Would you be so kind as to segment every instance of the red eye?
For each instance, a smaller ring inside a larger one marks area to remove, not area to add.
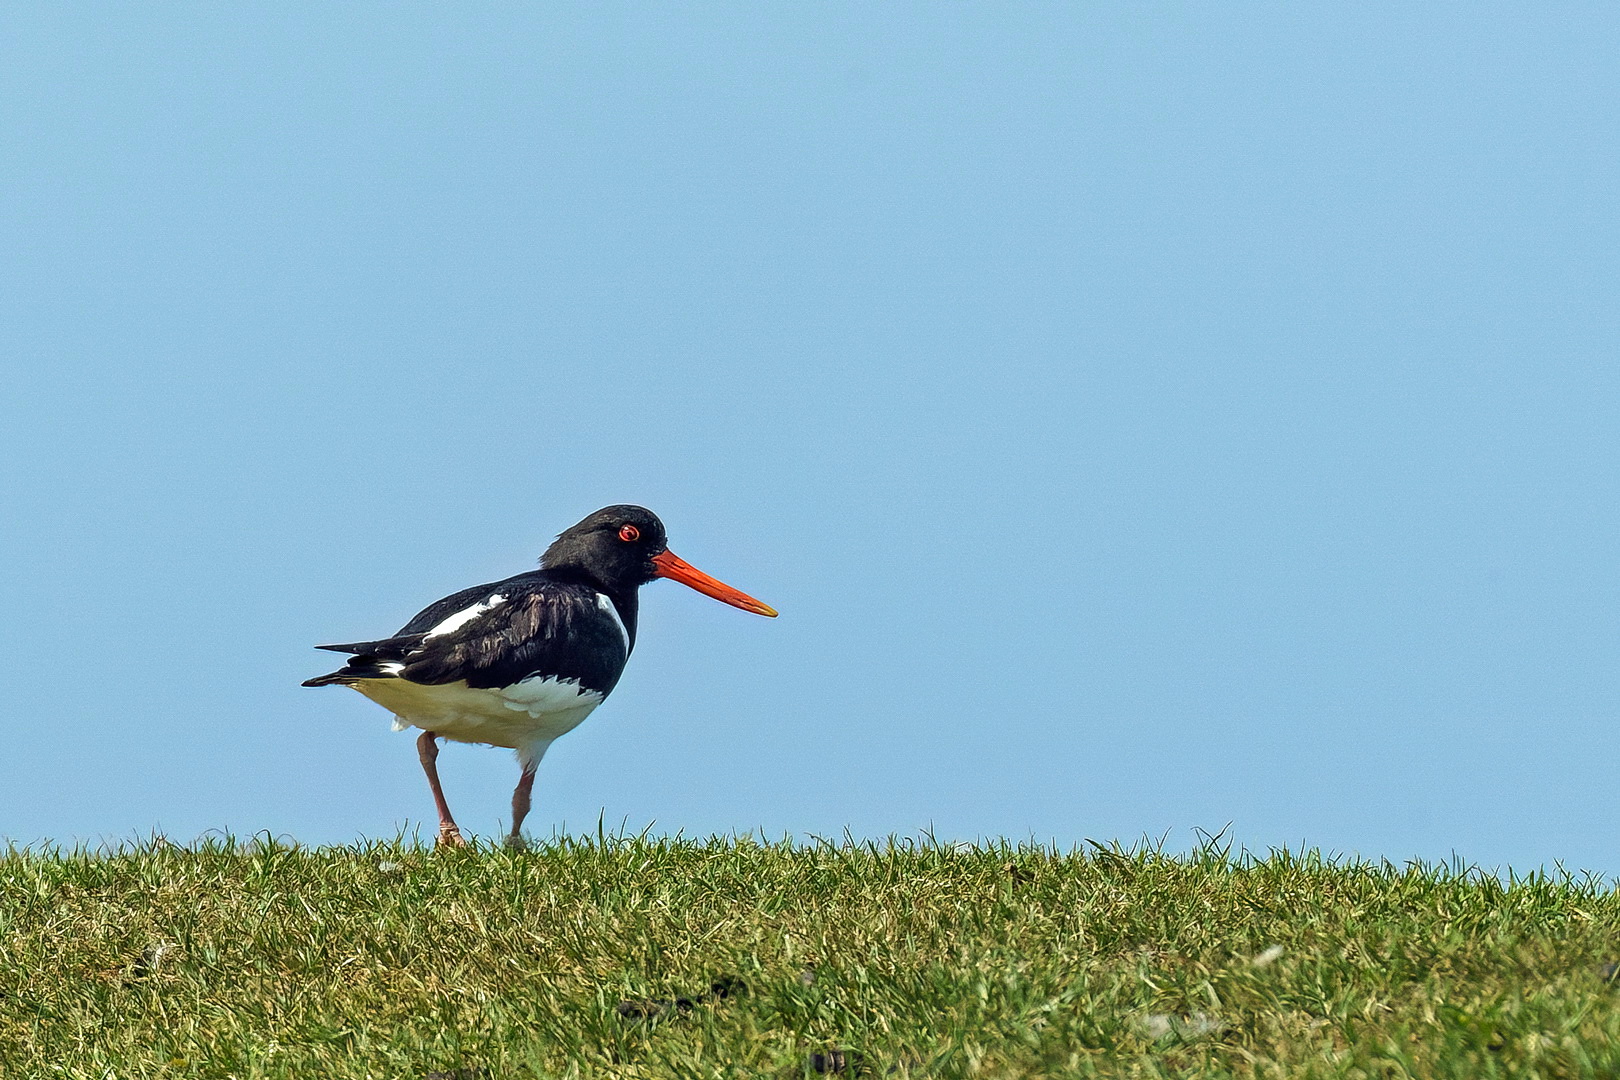
[[[638,528],[630,524],[624,524],[619,530],[618,535],[621,540],[627,542],[632,542],[637,541],[640,537],[640,532]]]

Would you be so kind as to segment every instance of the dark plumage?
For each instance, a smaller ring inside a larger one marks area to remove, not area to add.
[[[351,684],[360,679],[399,678],[432,686],[464,680],[471,689],[506,687],[532,677],[577,681],[581,688],[606,696],[617,682],[633,644],[636,593],[631,592],[628,615],[613,596],[583,583],[551,580],[543,569],[460,592],[426,609],[390,639],[346,645],[324,645],[317,648],[354,654],[343,669],[308,681],[302,685]],[[504,600],[450,631],[429,638],[426,631],[496,595]],[[597,597],[606,595],[617,611],[618,619],[603,609]]]

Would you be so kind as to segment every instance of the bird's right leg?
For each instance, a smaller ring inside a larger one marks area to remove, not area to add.
[[[526,850],[526,845],[521,833],[521,826],[531,807],[531,796],[537,765],[531,764],[524,768],[512,798],[512,807],[513,815],[511,832],[506,841],[508,848],[518,851]]]
[[[466,846],[466,842],[454,821],[442,791],[436,767],[438,752],[435,732],[424,731],[417,741],[420,760],[430,784],[439,819],[438,846]]]

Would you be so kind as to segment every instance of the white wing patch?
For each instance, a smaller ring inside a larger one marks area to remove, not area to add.
[[[503,594],[493,594],[485,600],[463,609],[445,618],[425,633],[424,640],[448,634],[507,600]]]
[[[611,615],[615,624],[621,632],[627,655],[630,648],[630,637],[627,629],[616,607],[612,601],[606,594],[597,593],[598,606]]]

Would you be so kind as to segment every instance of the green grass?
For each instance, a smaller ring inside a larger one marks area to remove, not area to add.
[[[611,838],[556,840],[531,853],[426,851],[404,842],[325,850],[223,841],[183,850],[159,841],[114,854],[18,851],[0,857],[0,1076],[17,1077],[461,1078],[811,1076],[811,1055],[843,1048],[872,1076],[1612,1076],[1620,1074],[1620,992],[1603,967],[1619,957],[1620,895],[1598,881],[1539,875],[1509,883],[1452,868],[1334,863],[1309,853],[1236,858],[1214,848],[1178,858],[1151,849],[1070,853],[1008,846],[808,845]],[[722,977],[742,981],[737,993],[703,996]]]

